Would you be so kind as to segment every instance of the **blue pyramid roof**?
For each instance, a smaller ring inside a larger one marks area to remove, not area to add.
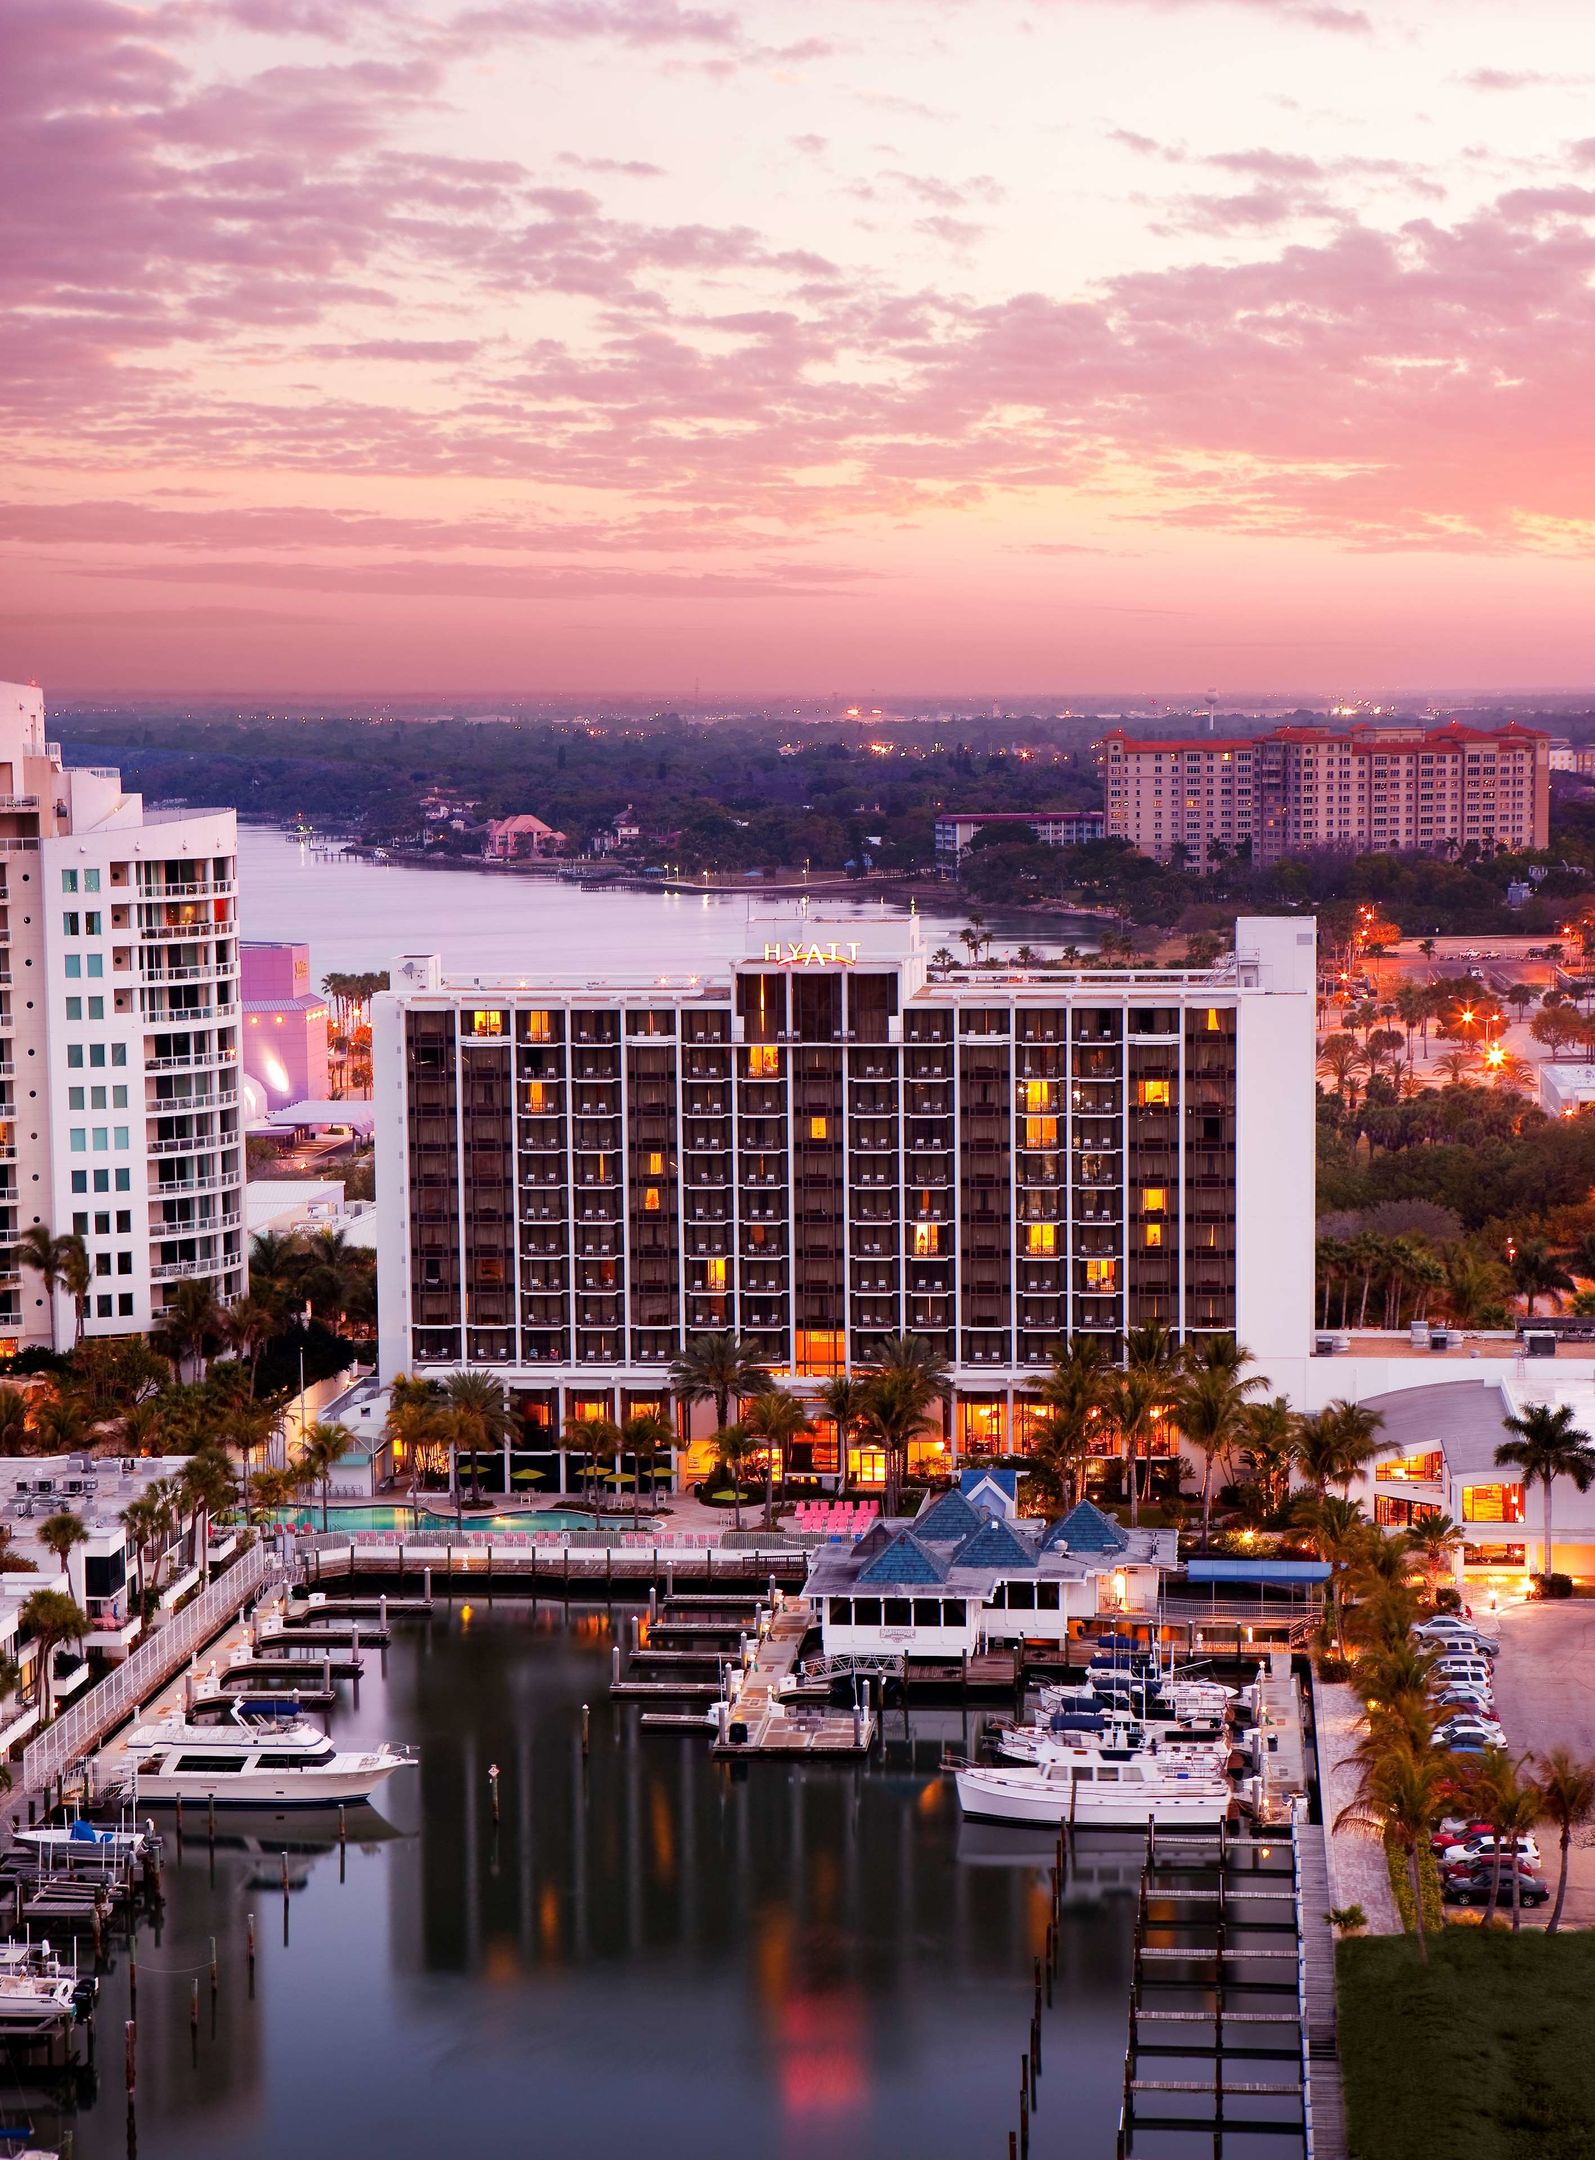
[[[876,1520],[853,1545],[853,1556],[857,1559],[864,1559],[883,1551],[890,1542],[892,1534],[881,1521]]]
[[[960,1491],[968,1498],[975,1499],[983,1485],[992,1488],[992,1497],[1006,1502],[1007,1513],[1017,1513],[1019,1473],[1016,1469],[989,1467],[963,1470],[960,1474]]]
[[[994,1518],[986,1521],[960,1546],[954,1557],[955,1565],[979,1567],[1034,1567],[1037,1553],[1006,1524]]]
[[[986,1518],[959,1491],[949,1490],[926,1502],[914,1520],[913,1531],[916,1537],[938,1543],[957,1544],[976,1530]]]
[[[1114,1520],[1088,1500],[1081,1500],[1067,1516],[1050,1527],[1043,1540],[1043,1549],[1049,1551],[1061,1548],[1069,1552],[1110,1553],[1126,1550],[1128,1543],[1127,1535]]]
[[[868,1564],[856,1579],[857,1585],[939,1585],[946,1579],[947,1563],[906,1530],[896,1534],[884,1550]]]

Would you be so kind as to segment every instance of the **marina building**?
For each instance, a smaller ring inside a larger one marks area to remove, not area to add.
[[[67,767],[45,733],[43,694],[36,686],[0,685],[0,1249],[36,1223],[84,1237],[92,1276],[80,1318],[87,1335],[129,1334],[155,1325],[177,1282],[204,1277],[225,1303],[243,1292],[243,1152],[238,1105],[239,1032],[235,814],[230,810],[152,811],[107,767]],[[0,1350],[70,1342],[79,1317],[61,1288],[51,1309],[39,1277],[10,1265],[0,1281]]]
[[[953,1457],[1025,1450],[1037,1415],[1033,1386],[1064,1338],[1086,1333],[1116,1354],[1127,1329],[1158,1321],[1182,1339],[1234,1331],[1260,1362],[1304,1352],[1312,1330],[1315,929],[1309,920],[1243,919],[1233,953],[1208,970],[976,970],[929,981],[918,921],[824,925],[807,918],[750,930],[747,954],[702,978],[445,977],[435,955],[401,957],[374,1008],[375,1111],[384,1190],[379,1239],[381,1377],[480,1366],[501,1374],[529,1425],[562,1430],[570,1421],[668,1407],[669,1367],[691,1336],[730,1329],[753,1343],[782,1383],[812,1401],[826,1380],[864,1368],[880,1339],[909,1332],[932,1341],[950,1366],[952,1405],[941,1447]],[[815,1443],[815,1471],[838,1470],[834,1432]]]
[[[1548,844],[1550,737],[1523,727],[1476,728],[1453,722],[1437,728],[1370,726],[1345,731],[1287,726],[1250,738],[1138,739],[1118,728],[1096,745],[1105,793],[1107,834],[1129,840],[1140,852],[1199,871],[1241,853],[1259,864],[1318,849],[1458,853],[1470,842],[1483,851],[1542,849]]]

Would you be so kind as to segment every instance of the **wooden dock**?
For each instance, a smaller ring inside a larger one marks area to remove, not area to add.
[[[735,1683],[731,1704],[710,1750],[717,1756],[734,1757],[764,1754],[819,1754],[857,1756],[867,1753],[875,1735],[876,1719],[869,1708],[839,1712],[823,1708],[799,1709],[781,1687],[795,1679],[803,1646],[814,1620],[807,1601],[793,1598],[774,1613],[757,1645],[752,1663]]]

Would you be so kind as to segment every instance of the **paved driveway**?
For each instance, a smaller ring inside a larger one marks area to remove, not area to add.
[[[1481,1625],[1493,1626],[1502,1645],[1495,1676],[1497,1710],[1514,1754],[1566,1745],[1582,1758],[1595,1760],[1595,1600],[1571,1600],[1521,1606],[1481,1619]],[[1595,1827],[1595,1823],[1575,1832],[1564,1924],[1595,1927]],[[1554,1829],[1539,1830],[1546,1875],[1554,1888],[1558,1865]]]

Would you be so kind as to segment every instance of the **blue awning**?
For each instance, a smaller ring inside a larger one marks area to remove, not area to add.
[[[1331,1570],[1327,1563],[1303,1560],[1237,1559],[1191,1559],[1185,1566],[1186,1577],[1190,1582],[1213,1583],[1244,1583],[1287,1586],[1320,1584],[1328,1580]]]

